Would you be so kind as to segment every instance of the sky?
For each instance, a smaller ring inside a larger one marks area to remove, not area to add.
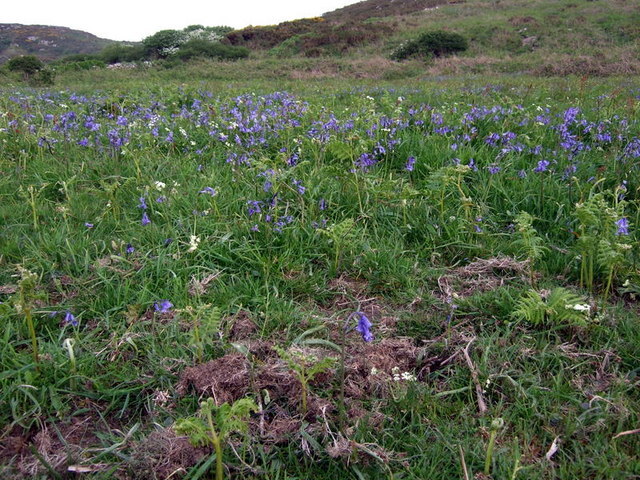
[[[227,25],[238,29],[251,25],[269,25],[295,19],[318,16],[322,14],[353,3],[359,0],[149,0],[105,0],[94,2],[82,0],[3,0],[0,12],[0,23],[16,23],[30,25],[40,25],[61,26],[85,31],[106,39],[122,41],[138,41],[158,31],[165,29],[179,29],[196,24],[207,26]]]

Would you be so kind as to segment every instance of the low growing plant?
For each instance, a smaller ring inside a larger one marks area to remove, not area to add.
[[[223,468],[223,457],[222,448],[229,435],[233,432],[247,433],[247,420],[251,412],[257,412],[258,408],[254,401],[248,398],[243,398],[236,401],[231,405],[225,403],[220,406],[216,406],[213,398],[209,398],[200,404],[200,409],[197,416],[185,418],[177,421],[174,428],[177,433],[187,435],[194,446],[202,446],[213,445],[216,456],[216,480],[224,479]]]
[[[513,319],[523,320],[534,325],[555,326],[586,325],[591,308],[583,298],[564,288],[558,287],[543,295],[535,290],[530,290],[523,295],[517,303],[512,315]]]

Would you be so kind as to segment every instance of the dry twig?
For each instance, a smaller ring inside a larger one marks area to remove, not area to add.
[[[474,336],[468,343],[464,349],[463,352],[466,362],[470,370],[473,381],[474,381],[478,405],[480,415],[484,415],[488,409],[485,401],[483,395],[483,390],[479,378],[477,369],[471,359],[469,353],[469,349],[471,345],[476,339]]]

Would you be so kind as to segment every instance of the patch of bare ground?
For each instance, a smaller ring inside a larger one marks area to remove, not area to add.
[[[440,292],[434,294],[444,300],[453,298],[468,297],[475,294],[494,290],[512,281],[519,281],[526,282],[529,265],[527,261],[519,261],[513,258],[504,256],[500,256],[487,259],[477,259],[473,262],[465,266],[451,269],[437,280]]]
[[[0,443],[0,465],[9,466],[5,471],[1,471],[3,479],[41,478],[45,475],[59,475],[64,478],[71,473],[86,473],[95,472],[106,469],[109,465],[92,463],[93,451],[101,448],[101,442],[97,435],[97,425],[101,424],[100,418],[97,413],[90,413],[72,417],[66,420],[54,423],[48,421],[43,423],[39,428],[32,431],[25,431],[16,427],[4,437]],[[117,428],[116,421],[111,428]]]
[[[608,76],[618,76],[635,75],[640,74],[640,60],[637,55],[629,54],[630,55],[621,54],[619,59],[603,52],[601,55],[555,55],[550,58],[537,67],[533,69],[531,73],[543,76],[562,76],[573,75],[603,77]]]
[[[210,454],[209,449],[200,447],[194,447],[185,436],[179,436],[171,428],[163,428],[153,432],[142,441],[136,444],[132,452],[129,470],[130,478],[142,480],[172,479],[182,478],[195,465]]]

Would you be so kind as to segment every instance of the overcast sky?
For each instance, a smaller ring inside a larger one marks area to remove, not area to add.
[[[104,0],[100,1],[74,0],[0,0],[2,4],[0,8],[0,23],[17,23],[31,25],[43,25],[62,26],[85,31],[103,38],[115,40],[138,41],[162,29],[180,29],[193,24],[208,26],[226,25],[237,28],[253,25],[268,25],[294,19],[317,16],[349,4],[357,3],[358,0],[146,0]]]

